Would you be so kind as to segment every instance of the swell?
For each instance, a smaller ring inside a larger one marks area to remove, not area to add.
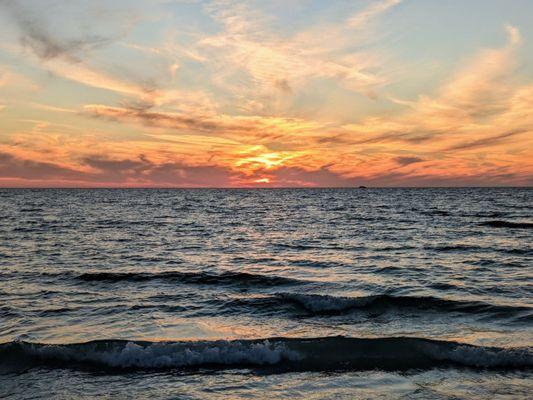
[[[529,369],[533,367],[533,351],[532,347],[516,348],[504,348],[477,346],[450,341],[442,341],[410,337],[362,338],[334,337],[313,338],[273,338],[256,340],[163,342],[106,340],[75,344],[50,345],[24,342],[11,342],[0,345],[0,365],[3,370],[13,370],[38,366],[66,368],[93,368],[114,370],[133,369],[233,368],[237,367],[270,368],[275,372],[296,371],[361,370],[375,369],[392,370],[425,369],[439,367],[458,367],[504,369]]]
[[[225,272],[221,273],[169,271],[156,273],[142,272],[92,272],[84,273],[75,276],[76,279],[87,282],[108,282],[112,283],[121,282],[142,282],[154,280],[177,281],[185,283],[210,285],[225,284],[235,284],[261,286],[268,286],[289,285],[302,284],[307,282],[279,276],[254,274],[243,272]]]
[[[519,318],[521,322],[533,320],[533,309],[528,307],[500,305],[474,301],[463,301],[424,296],[395,296],[386,294],[360,297],[348,297],[313,294],[287,293],[279,293],[273,296],[238,300],[252,306],[256,305],[261,308],[273,310],[277,312],[284,310],[288,306],[294,306],[311,315],[336,315],[354,312],[380,313],[391,312],[411,312],[419,314],[427,312],[433,312],[439,314],[450,313],[476,314],[482,317],[503,318]]]
[[[492,323],[525,325],[533,323],[533,308],[514,306],[498,305],[481,302],[448,300],[430,297],[417,297],[382,295],[359,297],[347,297],[310,294],[288,293],[278,293],[271,295],[257,295],[233,297],[198,298],[192,303],[186,301],[187,295],[163,295],[151,296],[133,305],[123,304],[114,304],[110,306],[98,306],[98,313],[129,312],[144,312],[151,310],[172,314],[178,313],[184,317],[209,317],[227,315],[241,315],[246,314],[285,318],[304,318],[353,317],[372,318],[378,315],[389,314],[407,315],[411,316],[449,319],[462,315],[482,321],[488,321]],[[36,310],[33,314],[43,317],[81,311],[82,307]],[[0,316],[11,317],[20,315],[20,311],[0,306]]]
[[[274,243],[271,245],[279,249],[296,250],[304,251],[307,250],[350,250],[359,249],[362,247],[344,247],[340,245],[318,245],[310,244],[288,243]]]
[[[502,220],[490,220],[492,221],[487,221],[480,223],[480,225],[490,227],[496,228],[525,229],[532,229],[533,227],[533,223],[521,222],[514,222]]]
[[[429,250],[433,250],[439,252],[463,252],[482,251],[486,251],[487,249],[483,247],[479,246],[472,245],[456,244],[447,244],[443,245],[428,245],[423,248]]]

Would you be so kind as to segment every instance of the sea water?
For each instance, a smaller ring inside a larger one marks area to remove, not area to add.
[[[199,189],[0,190],[0,397],[12,399],[87,398],[177,398],[182,399],[229,398],[354,398],[485,399],[529,398],[533,390],[533,190],[517,188],[466,188],[462,189],[270,189],[247,190]]]

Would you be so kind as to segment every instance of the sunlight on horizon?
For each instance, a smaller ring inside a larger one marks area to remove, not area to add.
[[[166,0],[74,1],[67,2],[14,0],[0,3],[0,187],[270,187],[421,186],[530,186],[533,182],[533,28],[529,17],[533,12],[533,3],[521,0],[510,3],[502,0],[457,2],[390,0],[264,2],[223,0],[197,1]]]

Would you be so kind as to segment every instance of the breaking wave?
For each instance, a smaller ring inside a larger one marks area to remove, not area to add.
[[[502,314],[507,316],[522,315],[526,314],[531,317],[533,310],[527,307],[496,305],[482,302],[450,300],[432,297],[402,296],[395,296],[386,294],[360,297],[344,297],[314,294],[284,293],[276,295],[280,300],[295,303],[301,306],[310,312],[316,314],[341,313],[355,310],[384,311],[395,309],[406,310],[406,309],[417,310],[433,310],[439,312],[452,312],[489,314]]]
[[[366,339],[342,337],[324,337],[320,338],[274,338],[254,340],[173,342],[159,342],[106,340],[75,344],[50,345],[24,342],[10,342],[0,346],[0,365],[4,368],[15,368],[43,365],[48,367],[130,369],[163,369],[259,367],[275,368],[277,372],[290,371],[357,370],[378,369],[391,370],[424,369],[439,367],[457,367],[511,369],[528,369],[533,367],[533,351],[531,347],[505,349],[505,348],[477,346],[455,342],[406,337],[372,338]]]

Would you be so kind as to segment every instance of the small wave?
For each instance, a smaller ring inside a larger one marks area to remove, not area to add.
[[[491,221],[487,221],[480,223],[481,225],[496,228],[504,228],[525,229],[529,229],[533,228],[533,223],[521,222],[514,222],[502,220],[493,220]]]
[[[139,226],[146,225],[146,226],[153,225],[154,222],[150,220],[113,220],[109,219],[107,220],[100,220],[94,222],[95,226],[99,229],[123,227]],[[157,225],[163,224],[165,223],[158,220]]]
[[[319,268],[340,268],[345,267],[348,265],[340,262],[330,261],[323,261],[303,259],[293,259],[286,262],[291,265],[302,267]]]
[[[511,248],[507,249],[502,249],[501,251],[509,254],[524,255],[533,255],[533,249],[523,248]]]
[[[313,294],[283,293],[277,296],[283,301],[293,302],[303,307],[309,312],[316,314],[335,314],[359,310],[374,312],[378,311],[382,312],[394,310],[427,310],[439,312],[454,312],[474,314],[501,314],[507,316],[520,316],[524,319],[524,314],[531,316],[532,309],[525,307],[497,305],[473,301],[462,301],[443,299],[428,296],[424,297],[408,296],[379,295],[356,297],[347,297]]]
[[[405,271],[404,268],[397,266],[392,265],[388,265],[388,266],[381,267],[376,269],[377,268],[373,268],[373,271],[378,274],[395,274],[400,273]]]
[[[274,243],[273,246],[277,248],[293,250],[299,250],[303,251],[308,250],[345,250],[356,249],[354,248],[350,248],[344,247],[340,245],[335,244],[329,245],[317,245],[309,244],[287,243]]]
[[[273,295],[249,296],[227,299],[219,299],[209,302],[209,307],[218,314],[232,314],[245,312],[260,313],[271,316],[311,317],[348,316],[354,314],[358,317],[371,317],[388,313],[405,314],[420,316],[426,315],[441,316],[446,314],[463,315],[493,322],[501,321],[506,324],[521,324],[533,322],[533,308],[527,307],[500,305],[471,301],[461,301],[441,299],[432,297],[418,297],[383,295],[355,297],[348,297],[312,294],[290,293],[278,293]]]
[[[5,317],[3,318],[10,317],[14,317],[19,316],[19,313],[15,310],[12,308],[8,306],[0,306],[0,316]]]
[[[46,229],[35,227],[16,227],[12,229],[12,232],[21,233],[31,233],[46,232]]]
[[[416,249],[419,247],[415,246],[407,245],[403,244],[405,245],[390,246],[386,246],[373,248],[371,250],[379,252],[388,251],[403,251]]]
[[[167,272],[152,273],[146,272],[89,272],[78,275],[77,279],[88,282],[111,282],[113,283],[122,281],[135,282],[142,282],[154,280],[179,281],[185,283],[210,285],[223,284],[239,284],[244,285],[267,286],[290,285],[305,283],[306,282],[279,276],[254,274],[243,272],[226,272],[217,274],[205,272],[189,272],[169,271]]]
[[[468,217],[485,218],[499,218],[504,217],[509,214],[507,214],[503,212],[499,212],[493,211],[495,212],[479,212],[471,214],[464,214],[462,215]]]
[[[52,308],[41,310],[35,311],[37,312],[39,316],[43,316],[43,317],[51,315],[61,314],[65,313],[76,312],[80,311],[83,307],[62,307],[58,308]]]
[[[425,249],[429,250],[433,250],[439,252],[460,252],[477,251],[486,250],[485,248],[478,246],[474,245],[458,244],[451,244],[447,245],[445,244],[443,245],[426,246]]]
[[[149,304],[136,304],[129,307],[129,310],[134,311],[139,310],[143,311],[148,310],[155,310],[174,313],[176,312],[180,312],[182,313],[188,311],[192,311],[190,310],[198,307],[191,306],[187,307],[179,305],[171,304],[147,303]]]
[[[420,212],[424,215],[448,216],[452,215],[449,211],[437,209],[428,209]]]
[[[24,208],[24,207],[20,209],[19,212],[24,213],[29,212],[27,213],[38,212],[42,212],[45,210],[42,208],[35,207],[37,208],[30,207],[26,208]]]
[[[435,282],[429,285],[429,287],[430,287],[437,290],[445,291],[450,290],[457,289],[457,286],[452,284],[440,282]]]
[[[273,368],[275,372],[294,371],[360,370],[375,369],[392,370],[425,369],[437,367],[456,367],[511,369],[528,369],[533,367],[533,351],[531,347],[507,349],[503,348],[477,346],[450,341],[442,341],[411,337],[370,338],[366,339],[342,337],[325,337],[321,338],[274,338],[254,340],[174,342],[159,342],[106,340],[75,344],[51,345],[23,342],[10,342],[0,346],[0,363],[4,368],[13,369],[44,364],[48,367],[130,369],[163,369],[259,367]]]

